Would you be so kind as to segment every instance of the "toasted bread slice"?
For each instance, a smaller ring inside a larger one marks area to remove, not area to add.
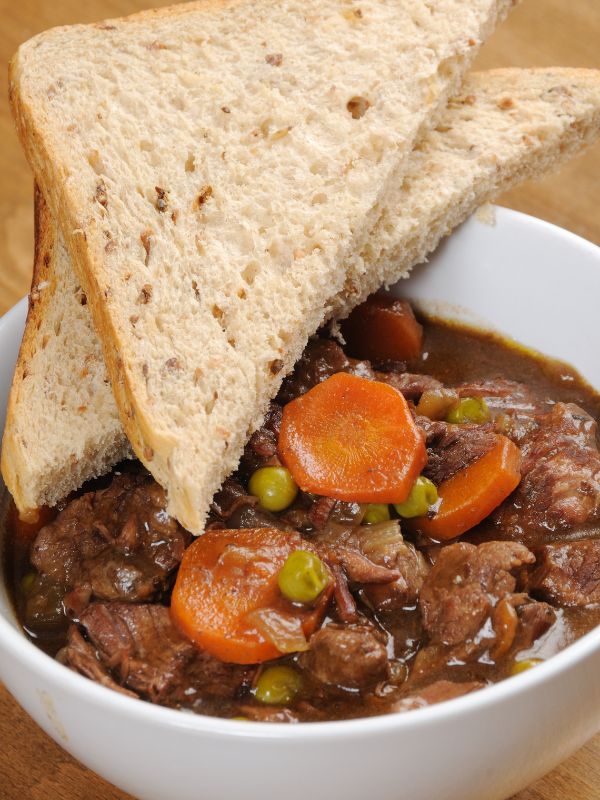
[[[53,29],[22,45],[11,65],[10,86],[14,113],[33,171],[61,228],[100,337],[122,423],[137,455],[168,491],[169,509],[190,531],[200,532],[213,494],[238,461],[249,432],[259,424],[269,400],[323,318],[328,298],[343,289],[345,258],[363,246],[383,204],[404,173],[412,145],[446,103],[481,42],[514,2],[501,0],[364,0],[358,7],[343,0],[294,0],[281,4],[265,0],[219,0],[214,2],[188,3],[101,24]]]
[[[559,69],[513,70],[470,74],[460,96],[452,99],[436,131],[424,138],[412,155],[408,174],[385,216],[370,237],[379,258],[372,259],[367,248],[363,254],[369,269],[357,275],[348,290],[356,302],[385,282],[392,282],[407,274],[410,266],[424,258],[450,230],[483,203],[515,183],[561,163],[597,135],[600,124],[600,71]],[[35,274],[32,289],[32,307],[13,384],[3,444],[2,472],[19,507],[25,509],[57,501],[86,478],[97,474],[127,453],[127,439],[119,423],[98,341],[71,265],[52,219],[42,207],[38,216],[39,227]],[[50,352],[43,342],[56,336],[54,325],[59,317],[61,338]],[[346,313],[345,295],[336,298],[337,313]],[[61,387],[67,387],[64,404],[56,401]],[[78,357],[69,356],[75,348]],[[43,272],[46,252],[49,256]]]

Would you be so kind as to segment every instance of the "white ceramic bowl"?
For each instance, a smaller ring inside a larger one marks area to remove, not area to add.
[[[67,670],[30,644],[19,629],[4,589],[0,586],[0,677],[28,713],[66,750],[119,787],[144,800],[263,800],[281,796],[289,800],[366,800],[502,800],[553,768],[600,728],[600,629],[595,630],[538,668],[477,693],[436,706],[404,714],[358,720],[292,726],[231,721],[172,711],[119,695]],[[600,388],[600,324],[596,313],[600,290],[600,249],[567,232],[515,212],[499,209],[495,228],[472,219],[447,241],[428,266],[419,268],[410,282],[399,287],[405,294],[460,319],[483,321],[531,346],[572,363],[594,385]],[[0,321],[0,411],[2,415],[27,308],[21,302]]]

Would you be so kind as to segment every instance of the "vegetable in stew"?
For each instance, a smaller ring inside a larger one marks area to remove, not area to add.
[[[69,668],[113,690],[154,703],[226,718],[290,723],[339,719],[407,711],[470,693],[534,668],[600,622],[600,457],[597,434],[600,399],[572,369],[487,333],[414,314],[408,302],[378,295],[359,308],[342,327],[346,346],[323,334],[313,338],[246,447],[239,467],[214,497],[205,533],[195,539],[167,514],[165,493],[138,461],[126,463],[51,509],[41,509],[36,522],[21,520],[12,506],[6,524],[7,577],[22,626],[32,641]]]

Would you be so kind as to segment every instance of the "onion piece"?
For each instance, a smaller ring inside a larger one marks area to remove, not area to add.
[[[373,525],[365,526],[356,529],[356,534],[361,552],[375,563],[395,566],[396,558],[400,547],[404,545],[404,540],[401,532],[399,520],[395,519]]]
[[[459,402],[458,394],[455,390],[446,388],[439,388],[424,391],[416,407],[416,411],[418,415],[425,416],[432,420],[444,420],[448,412],[454,406]]]
[[[254,626],[259,634],[269,641],[282,653],[288,653],[302,652],[308,650],[309,646],[299,618],[295,616],[273,608],[261,608],[248,613],[245,618],[248,623]]]

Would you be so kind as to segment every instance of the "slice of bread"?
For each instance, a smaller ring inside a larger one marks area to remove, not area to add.
[[[445,234],[482,203],[517,182],[561,163],[598,134],[600,109],[600,72],[563,69],[515,70],[470,74],[459,97],[452,99],[436,131],[424,138],[414,151],[405,181],[370,240],[380,258],[373,260],[364,252],[368,270],[357,275],[350,289],[356,301],[385,283],[406,275],[410,264],[420,262]],[[87,307],[81,305],[82,294],[64,247],[56,243],[60,235],[43,207],[39,216],[38,245],[32,295],[35,311],[30,314],[12,389],[3,445],[2,472],[19,508],[24,509],[55,502],[87,478],[99,473],[126,452],[127,440],[116,420],[117,414]],[[68,337],[55,345],[49,360],[48,337],[53,338],[55,319],[61,319],[60,332],[69,331]],[[338,313],[345,314],[344,295],[335,299]],[[64,405],[55,401],[60,389],[67,388]],[[85,371],[77,370],[78,364],[87,364]]]
[[[548,171],[596,140],[600,132],[600,70],[557,68],[532,69],[500,69],[468,75],[460,94],[451,99],[446,113],[436,128],[427,134],[415,148],[404,180],[393,195],[362,251],[347,267],[347,280],[343,291],[334,298],[328,315],[341,320],[371,293],[409,275],[411,267],[422,262],[443,238],[479,206],[516,183]]]
[[[121,420],[135,452],[169,493],[169,510],[191,531],[200,532],[213,492],[236,465],[249,432],[259,424],[269,400],[323,318],[328,297],[344,289],[344,259],[363,246],[384,202],[404,172],[413,142],[443,107],[481,43],[513,1],[497,0],[364,0],[360,5],[339,0],[221,0],[175,6],[97,25],[51,29],[21,46],[11,66],[10,89],[15,118],[34,173],[61,228],[101,340]]]
[[[41,192],[35,187],[35,247],[33,275],[27,320],[11,388],[2,443],[2,475],[20,511],[55,504],[89,479],[103,474],[119,461],[131,455],[129,444],[120,422],[99,340],[93,327],[85,296],[76,278],[55,218],[50,213]]]

